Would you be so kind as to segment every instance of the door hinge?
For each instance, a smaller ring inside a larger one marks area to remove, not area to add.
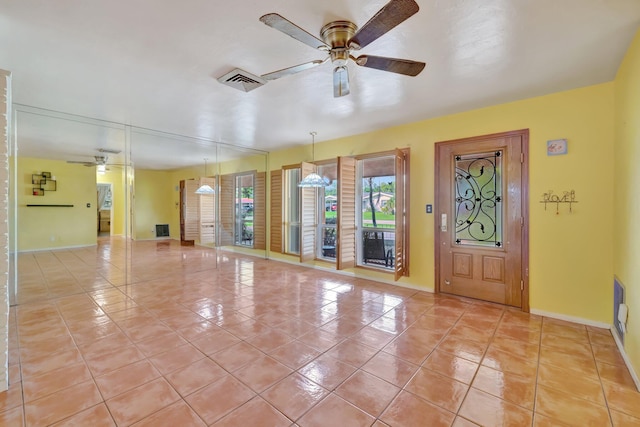
[[[521,280],[520,285],[521,291],[525,290],[524,289],[524,284],[523,280]]]
[[[525,226],[524,225],[524,219],[525,218],[521,217],[521,227]]]
[[[520,162],[523,163],[524,163],[524,154],[525,153],[521,152],[520,157]]]

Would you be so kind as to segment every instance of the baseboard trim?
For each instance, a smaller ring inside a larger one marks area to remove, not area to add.
[[[214,249],[239,254],[245,255],[252,256],[262,259],[268,259],[264,250],[262,249],[246,248],[228,245],[224,246],[215,247]],[[204,246],[207,247],[209,246]]]
[[[162,236],[164,237],[159,237],[141,238],[133,239],[131,240],[138,241],[155,241],[172,240],[176,240],[168,236]]]
[[[573,316],[541,310],[535,309],[531,309],[529,313],[538,315],[556,319],[585,325],[610,330],[611,324],[603,322],[600,322]]]
[[[628,356],[614,326],[612,324],[610,329],[615,341],[618,348],[624,360],[630,374],[635,384],[638,391],[640,392],[640,380],[634,369]]]
[[[98,245],[96,244],[89,244],[85,245],[77,245],[60,247],[44,248],[39,249],[21,250],[17,252],[19,253],[24,253],[41,252],[46,251],[65,250],[83,248],[92,247]]]
[[[622,357],[635,384],[639,392],[640,390],[640,380],[634,369],[621,341],[618,336],[613,325],[607,323],[594,321],[587,319],[556,313],[544,311],[543,310],[531,309],[531,314],[534,314],[552,318],[571,322],[610,330]]]
[[[380,278],[357,275],[355,271],[336,270],[335,267],[325,267],[321,265],[314,265],[303,263],[297,261],[277,258],[267,257],[271,261],[282,262],[287,264],[309,268],[333,273],[349,277],[367,280],[391,285],[413,290],[434,293],[434,289],[425,288],[420,286],[401,282],[400,281],[388,280]]]

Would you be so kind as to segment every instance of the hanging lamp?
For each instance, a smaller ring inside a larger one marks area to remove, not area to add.
[[[204,195],[210,195],[215,194],[215,190],[210,186],[206,184],[202,184],[195,192],[195,194]],[[204,158],[204,175],[206,178],[207,164],[207,158]]]
[[[298,185],[299,187],[304,188],[311,188],[324,187],[327,185],[325,180],[316,173],[312,172],[305,177]],[[309,132],[312,137],[312,162],[316,161],[315,160],[315,138],[316,132]]]

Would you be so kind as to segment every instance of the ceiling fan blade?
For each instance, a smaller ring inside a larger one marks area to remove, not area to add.
[[[324,42],[288,20],[280,15],[275,13],[269,13],[259,18],[261,22],[288,35],[293,38],[316,49],[327,50],[331,49]]]
[[[333,81],[334,97],[341,97],[350,94],[349,81],[348,70],[346,66],[341,66],[334,69]]]
[[[262,75],[261,77],[267,80],[275,80],[279,78],[294,74],[320,65],[326,61],[327,60],[316,60],[291,67],[280,70],[266,74]]]
[[[381,9],[363,26],[358,30],[348,43],[350,48],[358,49],[366,46],[419,11],[419,5],[413,0],[392,0]]]
[[[392,72],[409,76],[416,76],[424,69],[426,64],[421,62],[403,59],[398,59],[385,57],[366,55],[362,55],[355,59],[355,61],[358,65],[369,68],[372,68],[384,71]]]

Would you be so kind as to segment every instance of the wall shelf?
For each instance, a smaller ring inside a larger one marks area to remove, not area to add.
[[[25,206],[30,207],[74,207],[74,205],[72,204],[62,204],[58,205],[50,204],[28,204]]]
[[[32,174],[32,185],[38,185],[38,187],[33,187],[32,192],[32,196],[44,196],[46,191],[57,191],[57,184],[56,180],[52,178],[51,172],[43,172],[39,174]]]

